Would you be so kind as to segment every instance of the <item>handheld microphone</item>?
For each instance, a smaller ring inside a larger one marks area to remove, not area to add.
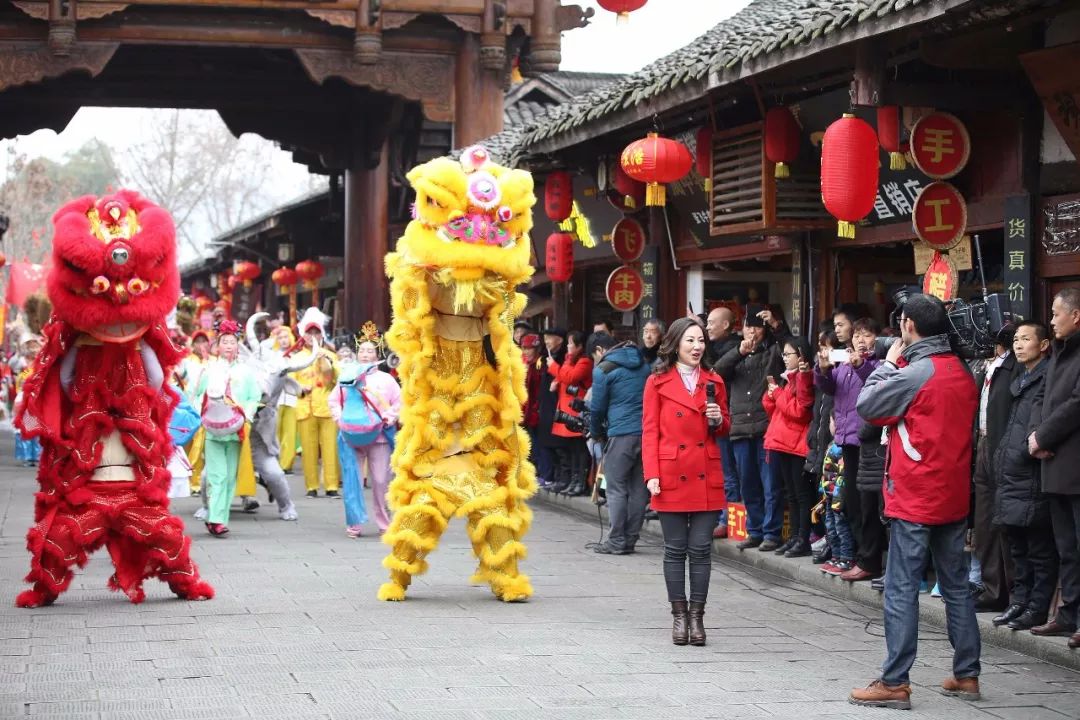
[[[707,402],[711,404],[717,404],[716,388],[715,383],[710,382],[706,384],[706,390]],[[708,427],[713,428],[718,427],[720,423],[720,419],[714,418],[708,418]]]

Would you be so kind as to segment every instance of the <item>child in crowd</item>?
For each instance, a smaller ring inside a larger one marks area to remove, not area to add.
[[[843,514],[842,491],[845,480],[842,448],[834,443],[827,450],[823,466],[821,487],[825,509],[825,523],[833,560],[822,564],[821,571],[831,575],[838,576],[852,567],[854,551],[854,540],[848,520]]]

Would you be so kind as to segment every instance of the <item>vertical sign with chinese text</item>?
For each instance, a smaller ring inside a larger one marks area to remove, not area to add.
[[[639,259],[641,276],[643,280],[643,293],[641,301],[637,309],[641,325],[652,318],[659,318],[658,295],[658,247],[654,245],[646,245]]]
[[[1004,288],[1009,297],[1014,318],[1026,319],[1031,317],[1032,268],[1033,257],[1032,248],[1032,207],[1030,195],[1006,196],[1004,207]]]
[[[803,264],[803,243],[800,239],[793,242],[792,255],[792,287],[791,310],[788,325],[794,335],[801,335],[803,312],[802,294],[803,286],[802,270]]]

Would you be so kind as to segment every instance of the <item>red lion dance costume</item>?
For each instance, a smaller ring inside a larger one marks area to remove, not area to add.
[[[67,204],[55,214],[52,266],[46,283],[54,314],[44,330],[45,344],[26,383],[16,422],[26,435],[41,438],[42,448],[35,505],[35,524],[26,535],[32,559],[27,581],[34,585],[15,599],[19,607],[49,606],[71,584],[74,566],[83,567],[94,550],[106,545],[115,569],[108,587],[123,591],[135,604],[144,600],[143,580],[157,576],[179,597],[193,600],[213,597],[213,587],[200,579],[181,520],[168,512],[169,474],[165,467],[172,450],[167,424],[178,399],[164,382],[182,355],[170,340],[164,321],[180,295],[174,225],[167,212],[127,189],[98,200],[90,195]]]

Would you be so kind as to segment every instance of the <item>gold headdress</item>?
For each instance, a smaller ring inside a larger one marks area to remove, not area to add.
[[[381,356],[385,355],[385,343],[383,335],[379,331],[377,325],[372,321],[367,321],[362,326],[360,331],[355,338],[355,344],[357,351],[362,343],[369,342],[375,346]]]

